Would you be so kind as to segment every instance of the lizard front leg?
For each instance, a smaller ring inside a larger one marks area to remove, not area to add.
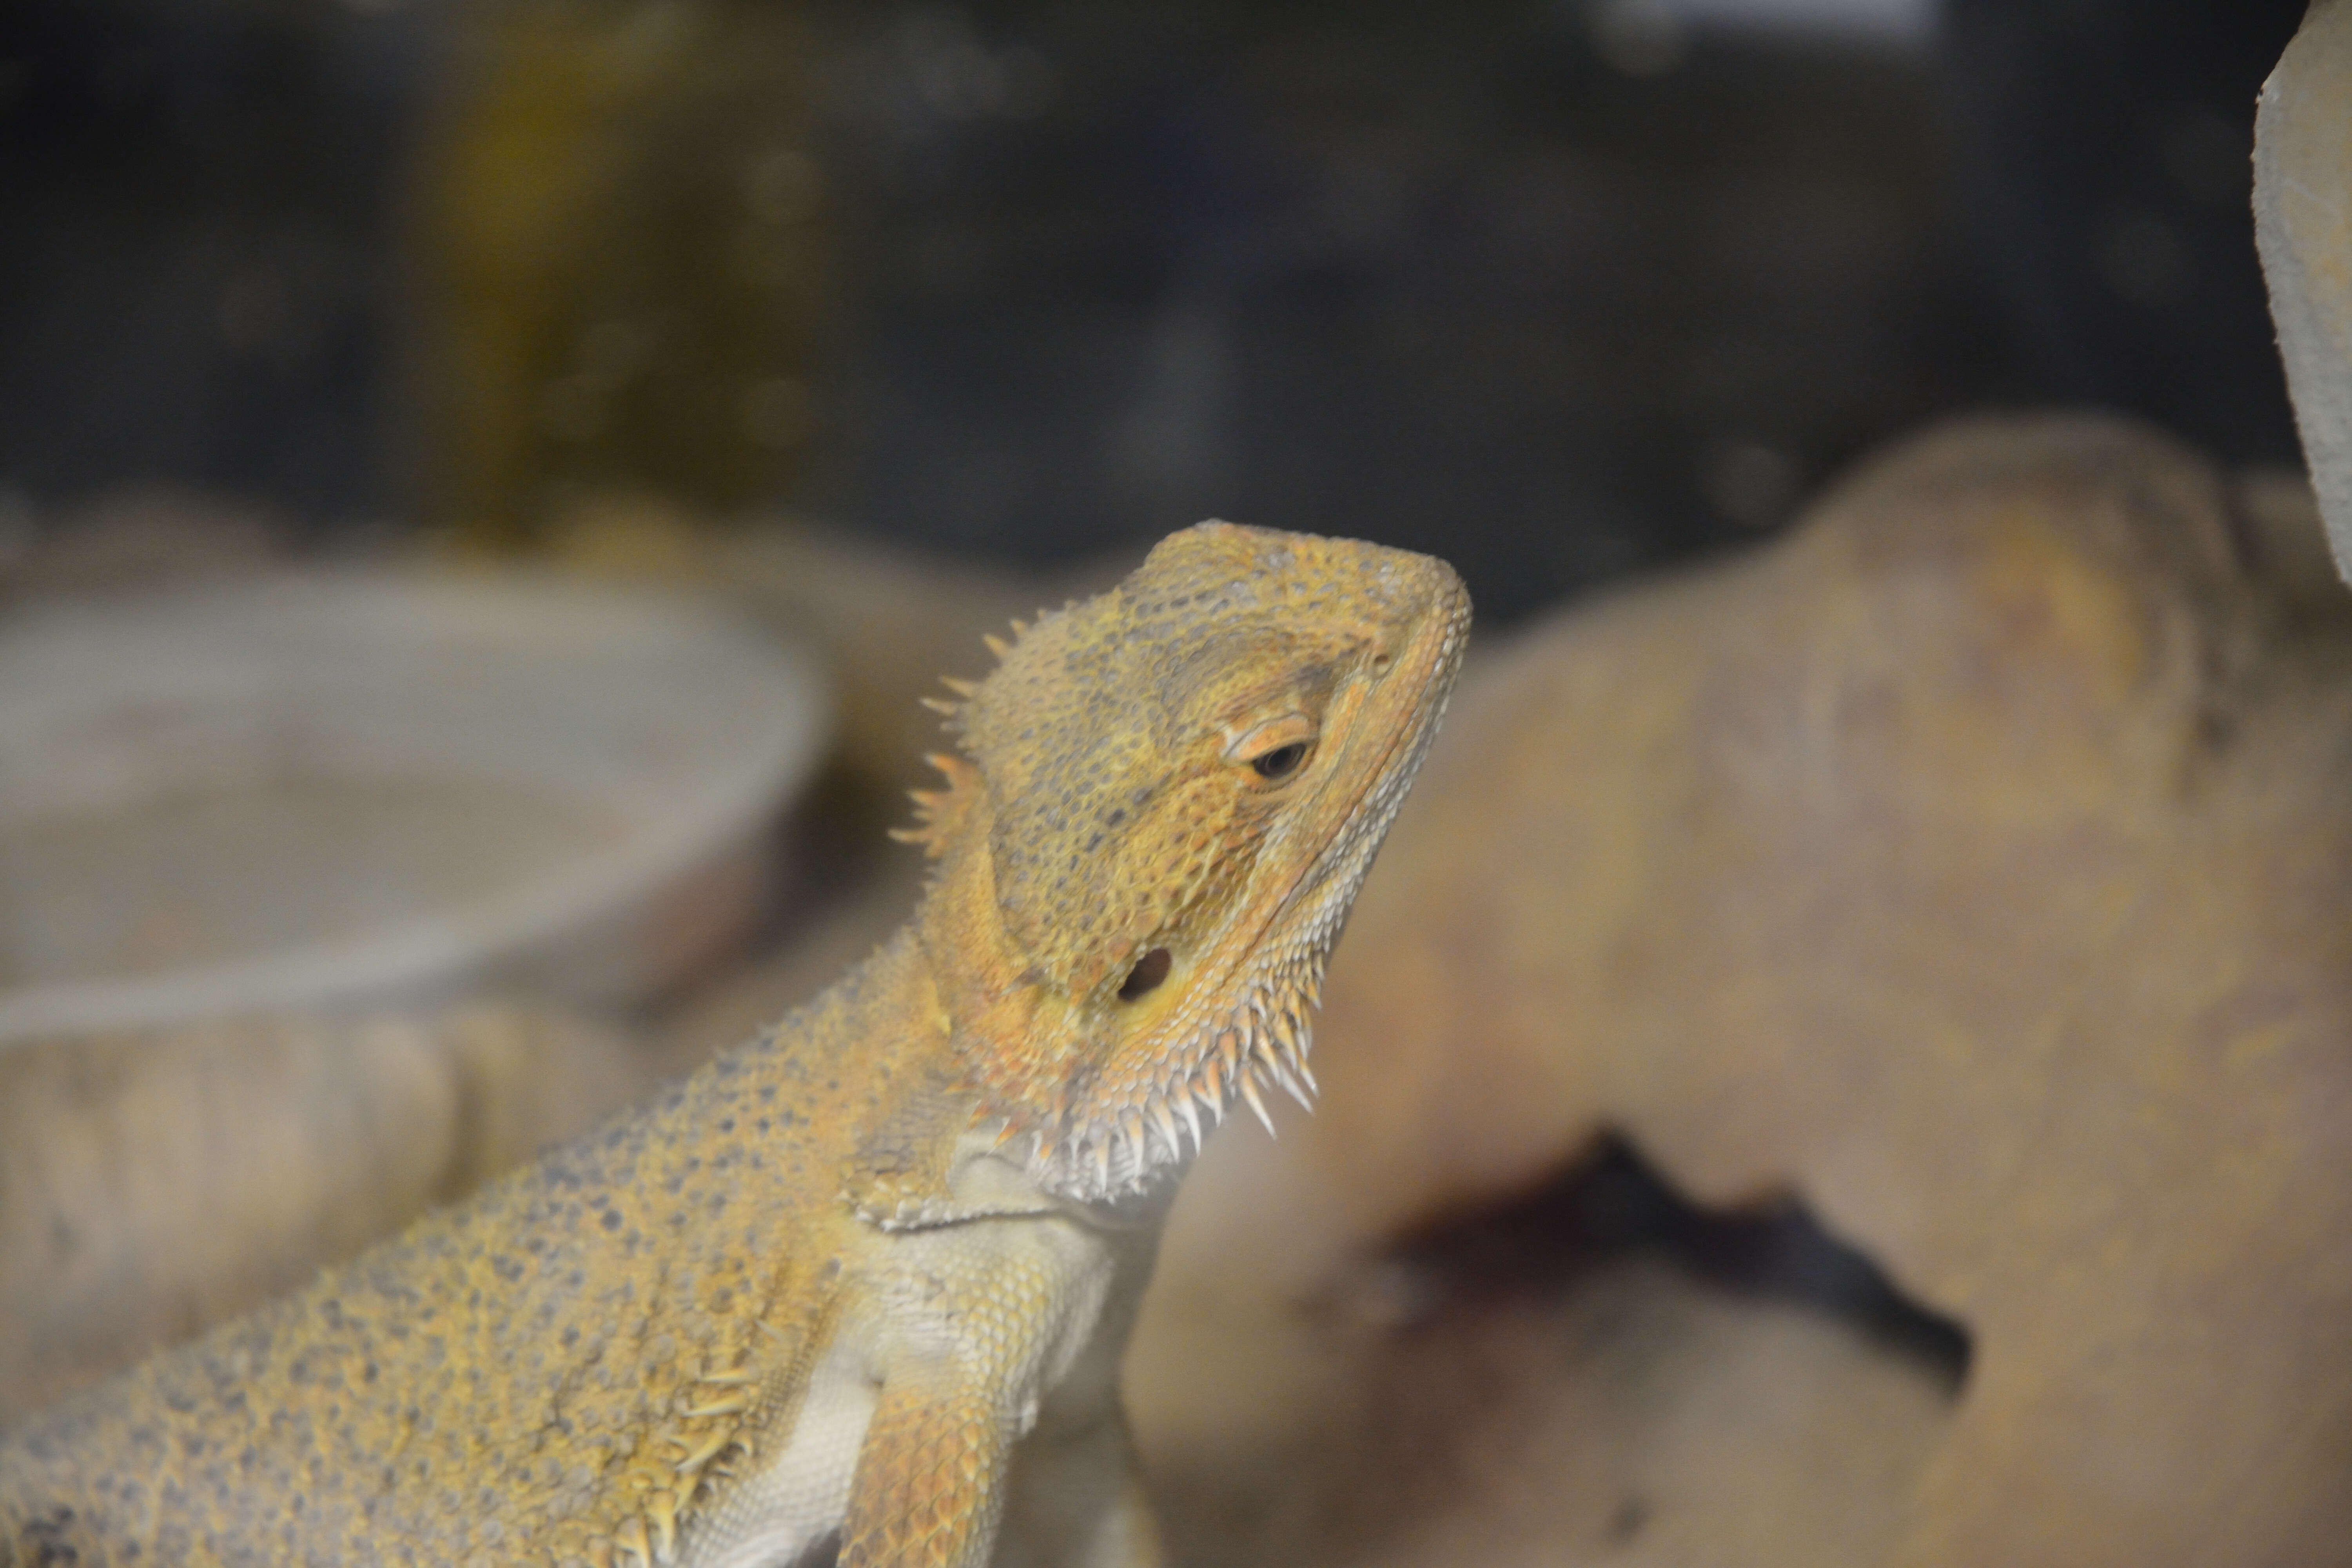
[[[992,1562],[1000,1568],[1158,1568],[1163,1560],[1158,1531],[1122,1415],[1113,1404],[1081,1431],[1037,1431],[1013,1454],[1021,1435],[999,1394],[942,1364],[907,1368],[886,1384],[861,1450],[843,1534],[841,1568],[973,1568]]]
[[[878,1333],[866,1352],[881,1386],[858,1451],[842,1531],[842,1568],[980,1568],[992,1560],[1001,1523],[1009,1523],[1008,1560],[1055,1568],[1148,1567],[1158,1561],[1157,1543],[1116,1399],[1117,1370],[1156,1245],[1156,1226],[1108,1230],[1049,1209],[1020,1209],[1018,1191],[993,1192],[1005,1169],[991,1158],[964,1172],[958,1197],[985,1210],[972,1221],[875,1237],[880,1268],[866,1275]]]
[[[888,1373],[858,1456],[843,1534],[840,1568],[981,1568],[990,1558],[1003,1509],[1012,1446],[1017,1434],[1001,1391],[945,1355],[904,1362]]]

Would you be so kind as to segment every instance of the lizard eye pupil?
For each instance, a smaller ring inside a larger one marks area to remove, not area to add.
[[[1307,749],[1306,742],[1294,742],[1262,754],[1252,761],[1251,766],[1260,776],[1271,780],[1285,778],[1295,773],[1304,761]]]
[[[1145,953],[1135,965],[1117,994],[1122,1002],[1132,1002],[1156,988],[1166,980],[1171,966],[1171,953],[1165,948],[1155,948]]]

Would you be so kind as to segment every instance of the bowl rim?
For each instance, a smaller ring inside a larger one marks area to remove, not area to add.
[[[545,571],[360,566],[289,567],[239,580],[118,590],[42,602],[10,611],[7,618],[222,612],[235,617],[314,610],[323,600],[425,601],[437,609],[558,613],[576,627],[594,623],[599,607],[742,664],[748,688],[775,692],[772,707],[727,728],[742,749],[734,764],[700,776],[620,842],[528,874],[495,894],[394,920],[372,930],[141,974],[0,985],[0,1048],[47,1037],[175,1025],[239,1015],[435,1004],[535,954],[552,956],[764,836],[819,765],[834,719],[830,681],[806,641],[713,591],[608,584]]]

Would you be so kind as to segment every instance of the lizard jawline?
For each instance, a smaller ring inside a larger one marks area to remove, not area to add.
[[[1181,1171],[1199,1153],[1207,1135],[1234,1105],[1245,1102],[1273,1133],[1265,1097],[1278,1086],[1311,1110],[1318,1086],[1308,1065],[1313,1012],[1319,999],[1326,963],[1359,888],[1437,729],[1451,681],[1427,693],[1421,710],[1370,768],[1371,780],[1359,805],[1317,855],[1297,895],[1286,898],[1268,920],[1239,986],[1241,1000],[1222,1015],[1213,1015],[1160,1053],[1151,1082],[1069,1118],[1059,1139],[1032,1133],[1024,1162],[1042,1190],[1085,1204],[1108,1204],[1138,1195]]]

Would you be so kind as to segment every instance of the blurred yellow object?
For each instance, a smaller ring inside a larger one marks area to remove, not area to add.
[[[811,379],[830,298],[832,224],[808,121],[812,35],[797,5],[754,0],[498,0],[457,11],[457,62],[412,171],[408,223],[414,277],[412,396],[425,514],[476,547],[500,551],[528,541],[571,491],[610,486],[657,491],[722,510],[788,493],[820,429]]]
[[[554,521],[547,543],[557,563],[593,578],[625,583],[723,586],[723,575],[716,561],[721,548],[715,529],[658,495],[605,491],[583,498]]]

